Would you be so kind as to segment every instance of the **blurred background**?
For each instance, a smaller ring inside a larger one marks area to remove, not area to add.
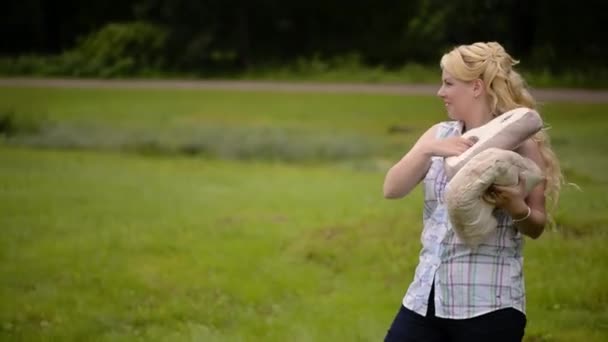
[[[440,83],[439,59],[454,45],[498,40],[521,64],[517,66],[532,89],[566,179],[558,206],[551,211],[551,223],[538,240],[527,240],[524,253],[527,300],[526,342],[608,341],[608,138],[608,49],[602,28],[608,8],[605,1],[411,0],[340,1],[136,0],[76,1],[12,0],[0,6],[0,341],[380,341],[384,336],[414,275],[420,249],[423,199],[420,187],[401,200],[384,200],[382,186],[386,172],[431,125],[447,119],[444,105],[435,95]]]
[[[601,28],[604,13],[608,12],[608,5],[602,1],[533,0],[527,1],[487,0],[480,1],[458,0],[447,2],[438,0],[318,1],[160,0],[91,1],[85,5],[72,1],[22,0],[5,3],[1,15],[0,73],[63,76],[110,77],[142,76],[270,78],[410,82],[435,82],[438,56],[456,45],[478,41],[499,41],[518,59],[522,60],[522,67],[536,86],[606,87],[608,49]]]

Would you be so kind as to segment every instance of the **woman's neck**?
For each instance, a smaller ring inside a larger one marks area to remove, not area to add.
[[[490,108],[481,107],[477,109],[472,111],[471,110],[471,115],[467,118],[463,120],[464,124],[463,131],[464,132],[483,125],[490,121],[494,118],[489,109]]]

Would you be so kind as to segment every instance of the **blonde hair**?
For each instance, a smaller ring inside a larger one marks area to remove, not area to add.
[[[476,79],[483,80],[486,92],[489,97],[492,114],[496,116],[518,107],[525,107],[537,110],[536,102],[528,90],[523,78],[512,67],[520,62],[511,57],[498,42],[479,42],[471,45],[460,45],[441,57],[440,66],[456,78],[462,81],[472,81]],[[564,179],[557,157],[551,148],[547,126],[533,136],[533,140],[538,144],[540,153],[546,165],[545,176],[546,184],[545,195],[549,204],[549,211],[553,211],[557,206],[559,195]]]

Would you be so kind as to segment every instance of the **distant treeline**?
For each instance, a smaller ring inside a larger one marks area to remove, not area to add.
[[[75,49],[106,49],[109,55],[129,54],[129,59],[120,62],[132,68],[157,68],[176,71],[229,70],[290,63],[302,58],[322,60],[348,56],[365,65],[381,65],[388,68],[401,66],[409,63],[436,64],[441,53],[455,45],[477,41],[499,41],[517,58],[522,60],[527,67],[553,71],[586,70],[605,67],[608,59],[608,45],[601,29],[608,6],[607,1],[537,0],[377,0],[293,1],[261,0],[109,0],[74,1],[61,0],[18,0],[5,3],[1,12],[1,36],[0,53],[3,57],[59,55]],[[62,57],[78,64],[78,58],[90,58],[85,55]]]

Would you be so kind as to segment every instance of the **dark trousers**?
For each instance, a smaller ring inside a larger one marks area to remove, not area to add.
[[[433,342],[458,342],[462,341],[471,342],[481,341],[502,342],[518,342],[522,341],[526,324],[526,316],[521,312],[512,308],[502,309],[469,319],[447,319],[435,317],[433,288],[429,300],[428,309],[426,318],[402,306],[396,316],[385,338],[384,342],[412,342],[416,341]]]

